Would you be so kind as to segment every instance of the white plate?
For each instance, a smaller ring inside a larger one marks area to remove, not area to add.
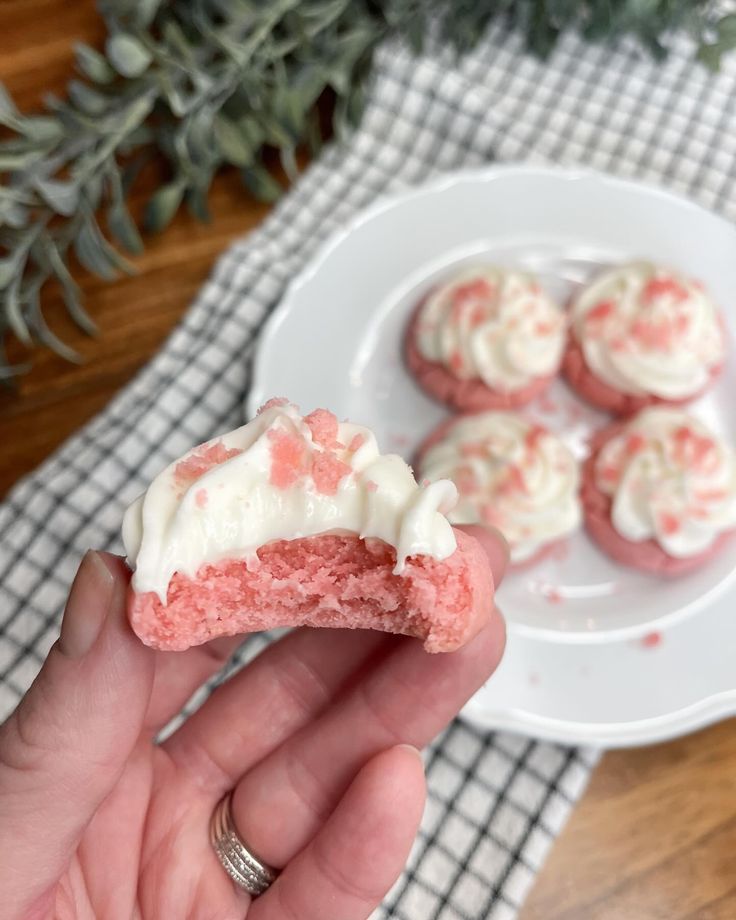
[[[731,225],[689,202],[660,190],[591,173],[519,167],[497,167],[453,176],[378,203],[333,237],[292,285],[263,331],[248,408],[251,413],[271,395],[287,395],[307,411],[322,405],[373,428],[383,446],[409,457],[421,439],[446,413],[421,393],[404,369],[400,341],[407,316],[424,290],[451,266],[481,258],[528,267],[540,273],[550,290],[562,299],[598,265],[635,257],[648,257],[699,276],[726,309],[731,330],[736,324],[736,233]],[[565,740],[615,742],[614,734],[596,734],[589,726],[661,717],[637,705],[628,670],[624,683],[632,687],[623,697],[619,686],[609,702],[621,704],[620,716],[596,705],[612,693],[612,685],[593,662],[623,652],[650,671],[650,662],[671,658],[670,642],[647,654],[625,640],[664,626],[697,630],[703,618],[734,602],[734,553],[725,553],[694,575],[666,582],[616,566],[580,535],[573,538],[567,557],[550,560],[533,570],[510,576],[498,594],[508,618],[511,642],[501,673],[468,709],[478,719]],[[588,433],[606,419],[578,403],[561,382],[531,412],[561,432],[582,457]],[[720,432],[736,441],[736,413],[728,410],[728,395],[736,385],[734,361],[717,389],[693,409]],[[675,681],[682,692],[695,685],[681,677],[689,671],[684,664]],[[584,683],[574,677],[582,667],[568,657],[587,663]],[[705,699],[698,691],[685,709]],[[559,697],[550,695],[550,682],[560,689]],[[620,743],[632,743],[637,738],[627,735]],[[563,675],[553,670],[564,661]],[[647,705],[659,696],[649,692]]]

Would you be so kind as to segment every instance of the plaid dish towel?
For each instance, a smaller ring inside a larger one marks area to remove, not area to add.
[[[546,63],[525,54],[518,36],[491,29],[478,50],[458,62],[445,50],[419,60],[395,45],[379,54],[377,78],[363,125],[345,146],[331,145],[258,230],[225,253],[191,309],[159,354],[108,407],[11,493],[0,507],[0,718],[8,713],[25,691],[57,635],[60,610],[81,554],[90,546],[120,550],[119,529],[123,510],[161,467],[194,444],[242,423],[257,333],[289,281],[309,261],[322,240],[380,194],[399,185],[417,183],[442,170],[478,165],[493,159],[578,164],[663,183],[734,219],[736,212],[736,59],[715,77],[692,62],[692,49],[683,41],[664,63],[655,64],[634,44],[590,47],[571,34]],[[584,787],[597,755],[498,733],[485,733],[457,720],[427,754],[429,801],[422,829],[406,871],[375,916],[377,920],[507,920],[515,916],[550,845]],[[261,638],[249,641],[233,667],[264,644]]]

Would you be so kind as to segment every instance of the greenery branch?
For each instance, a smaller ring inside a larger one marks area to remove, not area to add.
[[[335,94],[332,126],[339,139],[360,120],[376,47],[388,37],[401,38],[419,53],[429,32],[463,52],[472,47],[490,23],[497,20],[522,31],[532,52],[545,56],[565,29],[576,28],[591,40],[613,40],[628,33],[638,37],[654,55],[663,55],[671,32],[683,28],[693,36],[704,64],[716,68],[722,54],[736,45],[736,15],[719,13],[714,3],[686,0],[315,0],[98,0],[108,35],[102,52],[81,44],[75,48],[76,72],[63,98],[48,95],[43,115],[22,115],[0,83],[0,378],[10,379],[20,370],[5,359],[4,342],[9,333],[28,346],[45,345],[72,361],[79,356],[56,336],[45,320],[42,306],[45,284],[55,278],[70,315],[85,332],[95,333],[95,324],[84,309],[72,269],[76,263],[106,280],[133,269],[122,253],[141,253],[144,241],[126,206],[130,190],[144,162],[156,154],[168,162],[171,178],[154,192],[146,206],[142,229],[149,232],[163,229],[183,202],[198,219],[209,220],[207,196],[214,175],[225,166],[237,167],[246,188],[260,199],[274,200],[282,189],[264,164],[264,150],[276,149],[288,178],[296,177],[296,147],[305,143],[316,152],[322,135],[316,102],[328,88]]]

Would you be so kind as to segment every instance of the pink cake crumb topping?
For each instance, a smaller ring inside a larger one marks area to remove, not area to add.
[[[267,433],[270,441],[271,467],[269,481],[278,488],[286,489],[293,485],[306,471],[307,455],[306,447],[303,441],[295,435],[285,431],[273,429]]]
[[[281,397],[273,397],[260,407],[257,412],[257,415],[260,415],[264,412],[272,408],[278,408],[290,405],[290,403],[288,399]]]
[[[351,471],[351,466],[341,461],[334,455],[325,451],[315,456],[312,469],[312,475],[317,491],[325,495],[332,495],[336,494],[339,484]]]
[[[203,565],[193,579],[176,572],[170,583],[165,605],[154,592],[129,595],[129,615],[134,632],[150,647],[168,650],[182,650],[217,637],[287,626],[306,626],[374,629],[421,638],[428,652],[452,651],[463,646],[489,621],[494,605],[494,588],[486,556],[477,540],[461,531],[456,531],[457,551],[441,562],[429,556],[410,557],[401,576],[394,575],[395,549],[380,540],[363,540],[355,535],[324,535],[266,544],[259,549],[254,564],[239,558]]]
[[[338,420],[334,414],[325,409],[317,409],[305,417],[304,420],[312,434],[313,442],[326,448],[335,448],[338,444],[337,436],[338,430]]]
[[[201,488],[196,491],[195,496],[195,503],[198,508],[203,509],[206,507],[208,498],[207,489]]]
[[[353,453],[359,450],[361,446],[365,443],[365,436],[361,434],[355,434],[348,445],[348,450]]]
[[[241,449],[227,448],[220,440],[210,444],[206,444],[194,449],[192,453],[177,463],[174,469],[174,476],[177,483],[180,487],[186,487],[198,479],[209,470],[242,453]]]

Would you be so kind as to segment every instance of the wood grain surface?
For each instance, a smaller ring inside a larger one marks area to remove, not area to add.
[[[606,754],[587,792],[555,846],[521,915],[521,920],[736,920],[736,736],[733,720],[678,741],[651,748]],[[182,212],[163,235],[149,240],[145,254],[135,261],[139,274],[111,285],[83,275],[80,279],[89,309],[100,328],[99,339],[88,339],[70,325],[52,292],[48,313],[54,329],[83,354],[84,364],[73,366],[46,352],[32,354],[33,368],[14,392],[0,391],[0,495],[99,410],[155,352],[186,308],[216,259],[231,241],[259,223],[268,209],[249,200],[234,173],[217,180],[211,196],[212,225],[202,226]],[[76,39],[98,44],[103,34],[92,0],[1,0],[0,5],[0,75],[23,109],[35,108],[45,91],[60,89],[72,71],[72,44]],[[153,179],[152,175],[135,197],[138,210]],[[14,358],[24,358],[22,350],[12,347]]]

